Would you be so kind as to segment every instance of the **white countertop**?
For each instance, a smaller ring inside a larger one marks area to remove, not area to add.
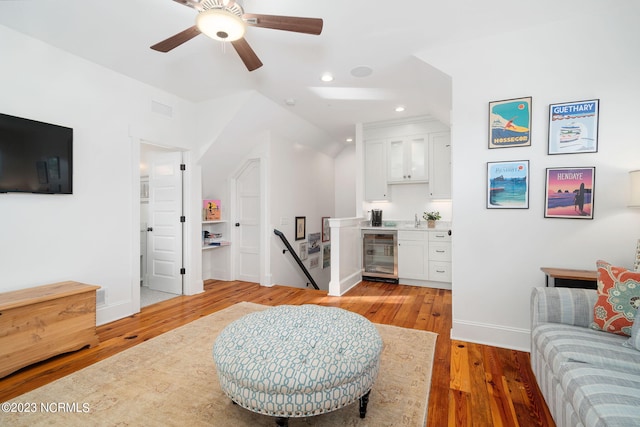
[[[427,221],[420,221],[419,227],[415,227],[414,221],[383,221],[383,225],[379,227],[372,227],[367,220],[361,227],[361,229],[388,230],[429,231],[446,231],[451,230],[451,223],[446,221],[436,221],[436,225],[435,228],[427,228]]]

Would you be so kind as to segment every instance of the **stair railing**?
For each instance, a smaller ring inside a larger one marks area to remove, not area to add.
[[[319,288],[315,281],[294,250],[288,241],[286,237],[280,230],[274,229],[274,234],[280,237],[287,249],[283,249],[283,254],[288,250],[296,262],[311,284],[315,289],[319,290]]]

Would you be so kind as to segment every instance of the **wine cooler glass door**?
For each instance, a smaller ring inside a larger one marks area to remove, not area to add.
[[[389,231],[363,230],[363,277],[397,279],[397,236],[395,231]]]

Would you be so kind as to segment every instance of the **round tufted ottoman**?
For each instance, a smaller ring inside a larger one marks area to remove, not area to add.
[[[289,417],[305,417],[333,411],[360,400],[360,416],[364,418],[370,390],[378,375],[381,351],[383,346],[381,337],[373,324],[361,315],[337,308],[312,305],[295,306],[283,305],[246,315],[226,326],[214,342],[213,355],[222,390],[237,404],[252,411],[276,417],[277,425],[287,425]]]

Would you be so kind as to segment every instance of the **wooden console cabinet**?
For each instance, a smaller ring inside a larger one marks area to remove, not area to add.
[[[546,286],[592,289],[597,289],[597,271],[591,270],[580,270],[559,268],[541,267],[541,270],[546,274]]]
[[[0,378],[30,364],[47,359],[55,355],[80,349],[86,346],[94,346],[98,344],[98,337],[96,333],[96,290],[101,287],[69,281],[9,292],[0,293]]]

